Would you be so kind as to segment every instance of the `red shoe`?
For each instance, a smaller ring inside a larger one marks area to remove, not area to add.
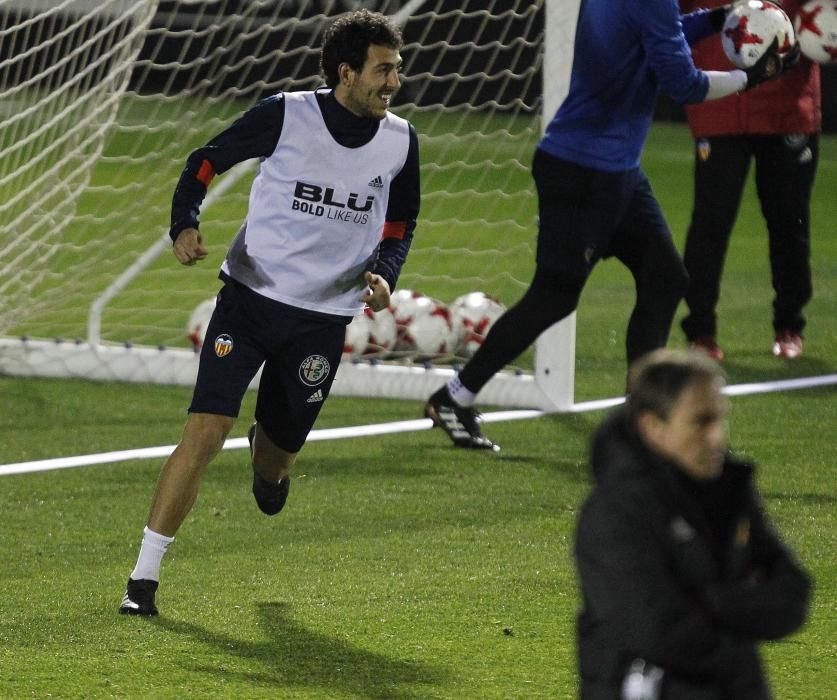
[[[724,359],[724,353],[718,345],[714,336],[700,336],[689,341],[689,349],[703,352],[709,356],[712,360],[720,361]]]
[[[798,332],[787,330],[779,330],[776,334],[772,350],[773,356],[789,359],[795,359],[801,357],[803,353],[803,337]]]

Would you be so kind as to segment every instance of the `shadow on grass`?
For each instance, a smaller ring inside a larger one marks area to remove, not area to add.
[[[764,499],[769,500],[786,501],[806,506],[828,506],[837,504],[837,495],[832,494],[810,493],[803,493],[767,492],[762,491],[761,494]]]
[[[154,621],[157,626],[170,632],[191,637],[202,643],[214,646],[223,654],[232,654],[263,668],[249,672],[237,672],[225,666],[198,668],[201,673],[214,674],[226,679],[236,676],[248,683],[278,689],[297,687],[332,689],[336,693],[349,693],[361,698],[380,699],[389,698],[409,700],[425,697],[433,693],[430,686],[440,685],[445,679],[446,671],[422,663],[400,660],[354,646],[349,642],[309,630],[290,617],[288,603],[266,602],[257,605],[260,627],[268,637],[263,642],[243,641],[231,635],[211,630],[189,622],[161,617]]]
[[[519,454],[512,454],[508,452],[504,453],[502,451],[496,456],[496,460],[501,463],[510,464],[528,464],[537,465],[541,464],[543,460],[534,456]]]
[[[752,353],[740,356],[736,359],[726,358],[721,364],[727,375],[729,384],[753,383],[819,376],[833,374],[837,371],[833,364],[814,357],[803,357],[792,361],[784,360],[777,360],[767,361],[760,355]]]
[[[592,474],[586,460],[582,459],[578,460],[565,460],[555,460],[550,465],[555,473],[559,474],[568,482],[586,486],[593,484]]]

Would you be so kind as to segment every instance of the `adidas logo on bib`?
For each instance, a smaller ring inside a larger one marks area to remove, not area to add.
[[[380,175],[374,177],[368,184],[371,187],[379,189],[383,188],[383,181]]]
[[[318,390],[307,399],[307,403],[321,402],[324,400],[323,395],[321,390]]]

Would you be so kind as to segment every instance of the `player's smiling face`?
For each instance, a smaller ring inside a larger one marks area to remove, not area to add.
[[[382,119],[389,108],[393,98],[400,86],[399,70],[403,62],[398,50],[386,46],[373,44],[369,46],[365,63],[361,71],[355,71],[346,64],[341,64],[340,71],[341,81],[335,91],[335,96],[341,104],[358,116]]]

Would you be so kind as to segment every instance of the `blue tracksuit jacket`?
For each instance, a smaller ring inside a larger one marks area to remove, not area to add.
[[[677,103],[695,103],[704,100],[708,87],[707,75],[695,68],[688,45],[714,32],[705,10],[680,16],[677,0],[582,0],[578,23],[571,80],[568,95],[547,128],[539,147],[549,154],[586,167],[613,172],[625,171],[638,167],[641,151],[653,118],[658,90],[662,89]]]

